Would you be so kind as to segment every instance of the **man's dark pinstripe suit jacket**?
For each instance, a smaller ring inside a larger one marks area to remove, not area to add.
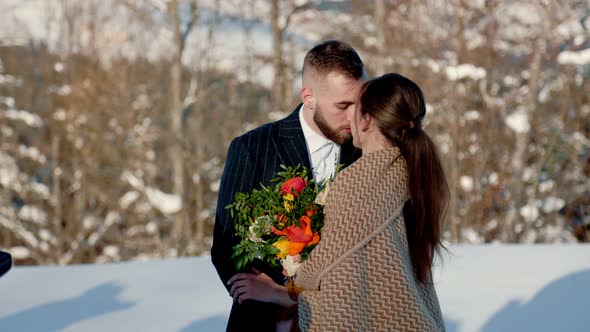
[[[227,280],[237,273],[233,262],[228,259],[232,253],[232,247],[237,244],[234,234],[233,220],[225,207],[232,203],[237,192],[248,192],[255,188],[259,188],[261,183],[267,186],[280,170],[280,165],[293,166],[300,164],[310,169],[310,162],[306,144],[299,118],[300,105],[287,118],[271,123],[262,126],[234,139],[230,144],[220,185],[216,215],[213,244],[211,251],[212,260],[221,280],[227,288]],[[234,303],[231,312],[226,331],[274,331],[276,320],[274,315],[279,308],[275,305],[254,301],[247,301],[242,304]],[[342,146],[340,156],[340,163],[348,166],[361,156],[361,150],[354,148],[350,143]],[[284,280],[281,268],[273,268],[269,266],[256,266],[270,276],[278,283],[283,284]]]

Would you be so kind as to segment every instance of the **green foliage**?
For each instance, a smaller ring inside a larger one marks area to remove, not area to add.
[[[273,233],[273,229],[281,231],[290,226],[302,227],[301,216],[311,215],[311,229],[313,233],[320,233],[324,218],[323,207],[315,202],[316,198],[324,184],[314,186],[314,180],[309,178],[309,171],[304,166],[289,167],[281,165],[282,171],[277,173],[268,187],[261,184],[260,189],[254,189],[248,193],[236,193],[234,202],[226,207],[234,219],[235,235],[242,240],[233,248],[234,252],[231,258],[235,263],[238,271],[257,259],[275,266],[280,265],[280,260],[277,255],[281,252],[273,244],[280,240],[288,237]],[[291,192],[294,198],[291,202],[280,193],[282,188],[288,180],[297,178],[301,177],[306,184],[300,194],[293,189]],[[307,245],[300,254],[302,259],[306,259],[315,245]]]

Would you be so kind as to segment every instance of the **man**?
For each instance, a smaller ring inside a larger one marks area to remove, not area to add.
[[[313,47],[307,54],[304,61],[300,95],[302,102],[287,118],[262,126],[234,139],[230,145],[221,182],[216,215],[213,244],[211,252],[212,260],[223,283],[229,291],[228,280],[239,272],[251,272],[249,268],[247,271],[237,271],[231,259],[232,248],[240,240],[235,238],[233,220],[225,207],[232,203],[237,192],[249,192],[261,184],[268,185],[280,170],[280,165],[293,166],[300,164],[313,170],[313,176],[318,183],[334,175],[336,165],[340,163],[347,166],[360,157],[360,150],[354,148],[351,143],[350,126],[346,118],[346,110],[355,106],[365,75],[363,62],[353,48],[341,41],[327,41]],[[226,331],[275,331],[277,319],[276,314],[280,308],[275,305],[252,300],[247,300],[241,303],[234,301]],[[282,285],[284,281],[281,268],[273,268],[269,266],[255,266],[259,270],[268,275],[277,283]]]
[[[0,277],[1,277],[11,269],[12,265],[12,259],[10,254],[6,252],[0,251]]]

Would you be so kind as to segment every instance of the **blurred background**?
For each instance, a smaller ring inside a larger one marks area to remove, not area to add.
[[[425,129],[438,144],[453,194],[443,229],[447,243],[567,243],[590,242],[590,1],[398,0],[144,0],[1,0],[0,9],[0,248],[10,251],[17,264],[46,265],[120,261],[209,254],[218,188],[228,146],[233,138],[260,125],[287,116],[297,105],[303,54],[324,39],[342,39],[357,48],[371,76],[397,71],[420,84],[429,103]]]

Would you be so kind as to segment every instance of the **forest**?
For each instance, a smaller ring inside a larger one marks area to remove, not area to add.
[[[227,150],[232,139],[260,125],[283,118],[298,106],[303,56],[313,45],[327,39],[344,40],[359,52],[371,77],[398,71],[420,84],[428,103],[425,128],[439,148],[451,190],[451,199],[444,223],[445,243],[563,243],[590,242],[590,7],[588,1],[410,0],[142,0],[5,0],[0,5],[3,18],[0,24],[0,247],[10,251],[17,264],[43,265],[111,262],[209,254],[219,185]]]

